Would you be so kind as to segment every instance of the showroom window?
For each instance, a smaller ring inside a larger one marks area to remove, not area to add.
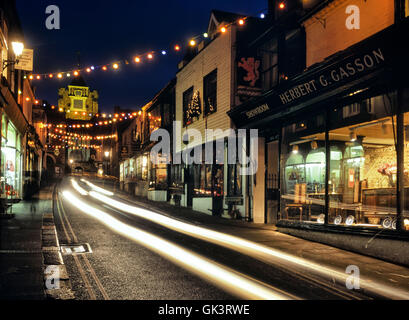
[[[300,122],[296,122],[283,127],[282,138],[281,170],[282,180],[281,205],[281,219],[317,223],[324,223],[325,219],[325,176],[326,172],[325,123],[324,115],[317,115]]]
[[[347,106],[333,110],[331,114],[331,129],[329,134],[331,149],[336,147],[337,153],[331,153],[329,185],[329,201],[328,219],[329,223],[337,225],[396,229],[397,163],[396,140],[397,132],[396,116],[392,116],[393,104],[393,96],[386,95],[369,98],[353,104],[355,112],[351,113],[344,110],[351,110],[351,106]],[[345,117],[340,117],[341,113]]]
[[[312,223],[324,224],[327,214],[328,224],[349,227],[362,227],[397,230],[397,187],[399,168],[397,162],[398,132],[404,133],[404,168],[401,176],[405,194],[409,188],[409,138],[409,115],[404,113],[399,131],[396,114],[396,95],[392,93],[361,100],[351,105],[334,108],[328,112],[328,134],[325,134],[325,126],[319,125],[319,117],[290,125],[283,128],[281,161],[282,169],[281,219],[294,220]],[[403,228],[409,231],[409,202],[403,194],[402,208]],[[329,153],[327,158],[326,149]]]
[[[21,178],[22,158],[21,139],[20,135],[12,123],[6,119],[4,114],[2,118],[1,157],[1,194],[2,198],[21,198]]]

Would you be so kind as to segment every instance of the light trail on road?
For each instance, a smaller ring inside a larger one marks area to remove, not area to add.
[[[81,195],[86,196],[89,194],[85,189],[81,188],[75,179],[71,179],[72,186],[73,186],[75,190],[79,192]]]
[[[351,275],[341,271],[314,263],[305,259],[294,256],[272,248],[268,247],[240,238],[194,225],[170,218],[158,213],[138,207],[132,206],[105,196],[92,190],[89,195],[99,201],[128,213],[158,224],[178,232],[198,238],[248,255],[266,262],[290,263],[299,267],[305,268],[314,273],[329,279],[335,279],[344,285]],[[409,296],[408,292],[371,280],[365,279],[361,273],[360,278],[361,288],[382,296],[399,300],[408,300]]]
[[[99,187],[84,179],[81,179],[81,181],[85,183],[94,190],[102,194],[109,196],[113,196],[115,194],[111,192]]]
[[[64,191],[62,196],[76,208],[98,220],[110,228],[159,254],[178,265],[203,278],[215,284],[224,290],[244,299],[261,300],[278,300],[299,299],[299,298],[256,280],[210,260],[156,236],[126,224],[114,218],[107,213],[91,206],[72,194],[70,191]]]

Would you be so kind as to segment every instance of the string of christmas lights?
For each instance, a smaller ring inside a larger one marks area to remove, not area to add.
[[[165,56],[168,54],[168,50],[161,49],[163,50],[151,51],[136,55],[128,59],[123,59],[110,63],[99,65],[92,65],[88,67],[71,69],[71,70],[48,73],[34,73],[27,76],[30,80],[54,79],[58,79],[60,80],[65,78],[78,77],[82,73],[91,73],[100,70],[106,72],[110,70],[115,71],[119,70],[122,65],[129,65],[131,61],[137,65],[145,61],[152,61],[157,56]],[[220,26],[219,31],[220,34],[225,34],[232,25],[236,25],[240,27],[243,27],[249,17],[243,16],[236,21]],[[198,43],[199,38],[203,40],[209,38],[209,34],[206,32],[204,33],[190,38],[186,46],[195,47]],[[179,44],[175,44],[169,49],[174,52],[180,52],[183,47]],[[285,3],[283,2],[278,5],[281,10],[285,8]],[[266,16],[264,12],[261,12],[259,16],[262,20]]]
[[[109,114],[110,115],[104,114],[101,115],[97,114],[96,117],[99,118],[103,118],[103,121],[96,120],[96,122],[84,122],[72,124],[63,123],[53,124],[45,124],[43,123],[39,125],[44,128],[59,128],[82,129],[89,129],[93,128],[97,126],[105,126],[115,124],[115,123],[133,119],[139,116],[142,116],[142,111],[132,113],[124,114],[126,113],[118,114],[113,114],[115,115]],[[148,113],[149,119],[153,122],[160,122],[162,117],[155,117]]]

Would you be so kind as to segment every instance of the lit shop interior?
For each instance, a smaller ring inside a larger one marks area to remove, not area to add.
[[[404,113],[401,123],[402,130],[398,130],[397,118],[393,110],[396,110],[396,94],[390,94],[370,98],[347,106],[331,109],[328,116],[328,132],[326,133],[326,116],[324,112],[301,121],[283,127],[281,161],[281,172],[282,182],[280,219],[319,224],[324,224],[327,212],[329,224],[338,225],[396,229],[397,205],[397,132],[404,134],[404,203],[402,211],[404,229],[409,231],[409,113]],[[328,204],[326,207],[326,190],[328,190]],[[328,188],[325,182],[328,173]],[[330,153],[327,160],[326,153],[327,149]],[[328,141],[329,147],[325,147]]]
[[[12,123],[7,118],[3,113],[2,117],[1,142],[1,162],[0,175],[1,187],[0,191],[2,199],[16,200],[21,198],[21,174],[22,162],[21,141],[21,137],[20,135]]]

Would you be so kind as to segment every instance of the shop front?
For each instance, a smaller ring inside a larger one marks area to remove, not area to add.
[[[150,156],[151,160],[149,178],[148,200],[163,202],[168,202],[168,160],[166,155],[157,155],[156,159],[152,159],[152,155]]]
[[[409,249],[409,157],[409,83],[406,78],[409,71],[408,50],[399,47],[400,34],[409,32],[409,22],[405,21],[381,32],[307,70],[261,97],[230,111],[229,115],[239,128],[259,128],[261,136],[267,140],[278,131],[276,159],[272,161],[266,144],[266,172],[270,172],[271,162],[279,161],[278,178],[279,185],[277,219],[277,227],[281,231],[408,265],[409,257],[404,252]],[[373,236],[370,246],[366,245]]]
[[[4,210],[9,205],[22,199],[22,166],[23,162],[22,143],[22,136],[13,123],[9,119],[5,113],[3,112],[1,122],[1,166],[0,170],[1,190],[0,188],[2,204],[1,209]]]

